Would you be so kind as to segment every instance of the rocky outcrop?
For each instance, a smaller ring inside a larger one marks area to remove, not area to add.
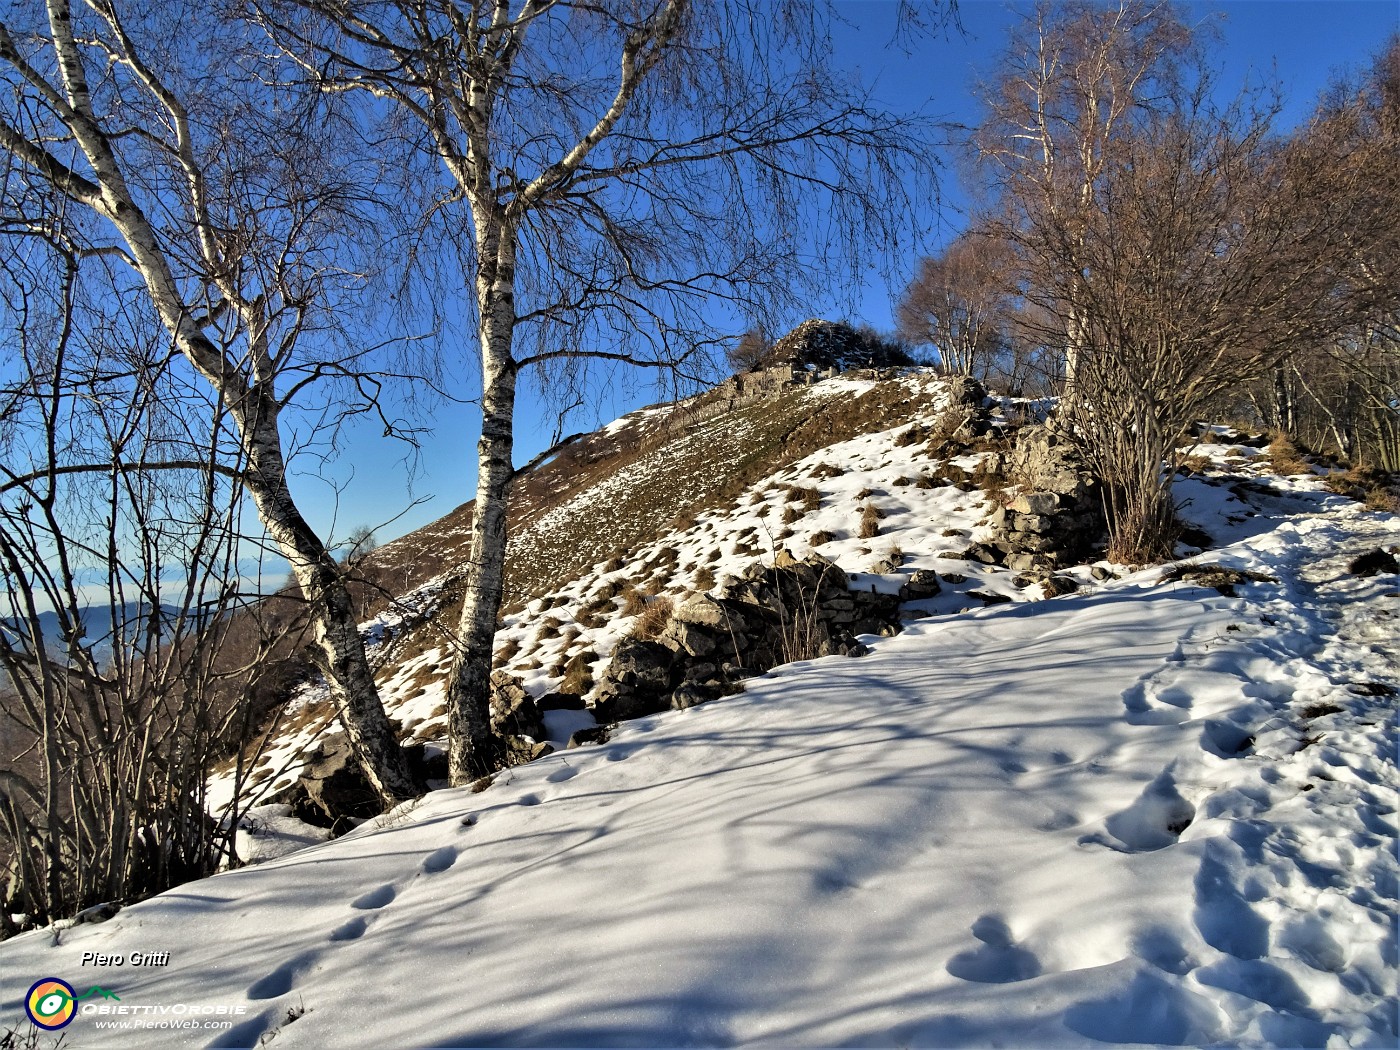
[[[768,357],[771,367],[786,365],[801,369],[821,369],[884,368],[908,365],[913,362],[903,351],[866,331],[859,331],[844,322],[810,319],[802,323],[774,343]]]
[[[1071,443],[1049,426],[1024,427],[1013,450],[1007,454],[1006,474],[1020,485],[1021,493],[992,514],[990,521],[996,532],[989,541],[972,546],[966,556],[988,564],[1002,564],[1017,571],[1050,570],[1085,561],[1106,532],[1100,488],[1089,476]]]
[[[503,765],[510,766],[526,763],[549,753],[554,749],[545,741],[547,734],[540,705],[524,688],[520,680],[501,671],[495,671],[491,677],[492,695],[490,704],[491,724],[503,748]]]
[[[381,800],[353,755],[347,738],[339,733],[322,741],[308,758],[296,782],[262,801],[289,804],[294,815],[312,825],[331,828],[336,835],[383,811]],[[518,679],[499,671],[492,675],[491,722],[501,749],[501,763],[505,766],[519,765],[539,758],[553,750],[545,740],[547,734],[539,703],[529,695]],[[405,757],[416,784],[425,789],[434,781],[445,781],[448,774],[445,756],[418,743],[404,748]]]
[[[309,756],[296,782],[290,786],[262,799],[261,803],[278,803],[290,805],[294,816],[312,825],[329,828],[338,836],[364,820],[383,812],[383,804],[354,756],[347,738],[341,733],[322,741]],[[436,750],[430,752],[424,744],[418,743],[404,748],[405,758],[415,782],[423,787],[433,780],[445,780],[447,775],[446,757]]]
[[[625,720],[669,709],[683,709],[738,691],[741,682],[783,663],[837,654],[863,655],[866,649],[856,640],[859,634],[894,634],[899,628],[897,596],[850,591],[846,574],[833,563],[815,554],[799,561],[784,550],[771,568],[758,564],[716,595],[696,594],[676,608],[668,624],[655,639],[628,638],[619,643],[595,693],[595,716],[601,722]],[[924,597],[937,592],[927,574],[911,584]]]

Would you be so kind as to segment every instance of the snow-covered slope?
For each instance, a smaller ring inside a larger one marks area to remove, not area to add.
[[[557,754],[501,775],[488,791],[448,790],[296,855],[175,889],[98,925],[32,932],[0,945],[0,1022],[20,1023],[24,989],[46,975],[120,995],[83,1001],[64,1046],[791,1046],[1396,1045],[1397,906],[1395,716],[1397,578],[1347,576],[1348,556],[1400,542],[1400,521],[1297,486],[1246,507],[1222,488],[1192,482],[1188,508],[1231,544],[1197,559],[1265,575],[1230,598],[1151,568],[1070,596],[927,616],[861,659],[834,658],[781,668],[736,697],[620,726],[607,744]],[[99,1023],[180,1021],[223,1007],[232,1029],[99,1028]],[[83,955],[170,952],[163,968],[83,965]]]
[[[632,632],[643,599],[702,591],[786,547],[801,557],[814,549],[853,574],[866,574],[894,550],[903,551],[899,572],[857,576],[860,586],[894,591],[918,567],[964,577],[914,613],[980,608],[978,595],[1023,596],[1007,572],[952,557],[989,531],[984,521],[994,505],[969,482],[948,480],[972,471],[983,454],[962,455],[945,464],[929,454],[923,434],[937,425],[949,402],[948,382],[930,369],[907,369],[881,379],[843,376],[731,407],[705,398],[632,413],[575,446],[572,460],[545,462],[532,484],[519,483],[521,506],[511,539],[512,590],[528,594],[507,611],[497,638],[497,666],[521,679],[536,697],[562,687],[570,660],[586,661],[592,676],[600,675],[618,641]],[[364,626],[385,707],[413,739],[439,748],[447,737],[446,685],[456,617],[445,576],[428,580]],[[303,687],[275,740],[256,760],[251,785],[257,792],[290,786],[321,737],[337,731],[326,688],[317,680]],[[429,546],[463,555],[464,527],[450,517],[384,548],[394,559]],[[560,749],[580,723],[566,713],[550,718]],[[861,537],[861,512],[868,505],[881,515],[876,536]],[[230,785],[225,777],[210,790],[216,802],[224,800]],[[992,416],[1005,423],[1000,401]]]

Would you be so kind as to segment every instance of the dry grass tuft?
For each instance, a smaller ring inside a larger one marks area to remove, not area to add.
[[[885,513],[873,504],[867,503],[862,509],[858,537],[864,539],[879,535],[880,529],[878,522],[885,517]]]
[[[645,609],[647,604],[645,595],[635,586],[629,585],[623,590],[623,602],[620,613],[625,616],[639,616]]]
[[[671,598],[664,595],[659,595],[647,601],[645,607],[637,618],[633,631],[634,636],[645,639],[653,639],[659,635],[670,621],[674,611],[674,604]]]
[[[1308,474],[1312,472],[1311,464],[1304,458],[1302,451],[1289,435],[1281,431],[1277,431],[1273,435],[1266,452],[1271,468],[1276,473],[1286,475]]]

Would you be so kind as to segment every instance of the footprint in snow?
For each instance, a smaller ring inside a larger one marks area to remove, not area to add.
[[[1240,860],[1215,847],[1208,850],[1194,879],[1195,903],[1193,918],[1203,940],[1216,950],[1241,960],[1255,960],[1266,956],[1271,942],[1269,922],[1252,907],[1236,883],[1232,870]]]
[[[300,975],[311,966],[316,956],[314,952],[304,952],[283,963],[271,972],[250,985],[246,992],[247,997],[252,1000],[262,1000],[276,998],[286,994],[293,989]]]
[[[329,939],[333,942],[349,941],[358,939],[364,934],[368,927],[368,919],[364,917],[358,917],[348,920],[331,933]]]
[[[1035,954],[1013,942],[1010,930],[1003,918],[991,914],[980,917],[973,925],[971,931],[974,937],[983,943],[980,947],[959,953],[951,958],[946,965],[948,974],[963,980],[979,983],[1012,983],[1026,980],[1039,976],[1042,971],[1041,963]]]
[[[1245,755],[1254,746],[1254,736],[1241,726],[1230,721],[1214,719],[1203,722],[1200,744],[1203,750],[1220,758],[1236,758]]]
[[[397,889],[391,884],[386,884],[367,892],[354,900],[351,904],[353,908],[364,910],[378,910],[390,904],[397,897]]]
[[[217,1048],[243,1048],[262,1045],[261,1041],[266,1034],[275,1029],[275,1019],[280,1011],[267,1011],[238,1024],[232,1028],[226,1030],[208,1044],[209,1050]]]
[[[450,846],[444,846],[430,853],[421,864],[421,871],[425,874],[436,874],[446,870],[454,864],[458,856],[457,848]]]
[[[554,783],[559,783],[571,779],[578,774],[578,770],[564,763],[560,768],[550,773],[546,778],[547,782]]]
[[[1118,852],[1135,853],[1153,852],[1174,845],[1182,833],[1195,820],[1196,808],[1181,796],[1170,773],[1163,773],[1148,785],[1137,799],[1124,810],[1107,818],[1105,825],[1107,834],[1097,833],[1085,836],[1078,841],[1081,846],[1105,846]]]

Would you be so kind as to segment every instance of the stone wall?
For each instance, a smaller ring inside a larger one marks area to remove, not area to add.
[[[595,714],[599,721],[626,720],[669,709],[682,709],[738,691],[741,682],[783,663],[835,654],[863,655],[865,651],[855,637],[860,634],[894,634],[899,630],[899,596],[849,591],[846,574],[834,564],[816,554],[800,561],[783,551],[772,568],[757,564],[715,596],[697,594],[681,604],[657,639],[628,638],[619,643],[595,693]]]
[[[1007,477],[1017,483],[1021,491],[1010,503],[994,512],[990,521],[996,531],[992,539],[969,549],[968,557],[990,564],[1002,564],[1016,571],[1051,570],[1085,561],[1104,537],[1106,529],[1100,488],[1089,476],[1070,441],[1051,426],[1031,426],[1022,429],[1013,450],[1007,454],[1004,466]]]

